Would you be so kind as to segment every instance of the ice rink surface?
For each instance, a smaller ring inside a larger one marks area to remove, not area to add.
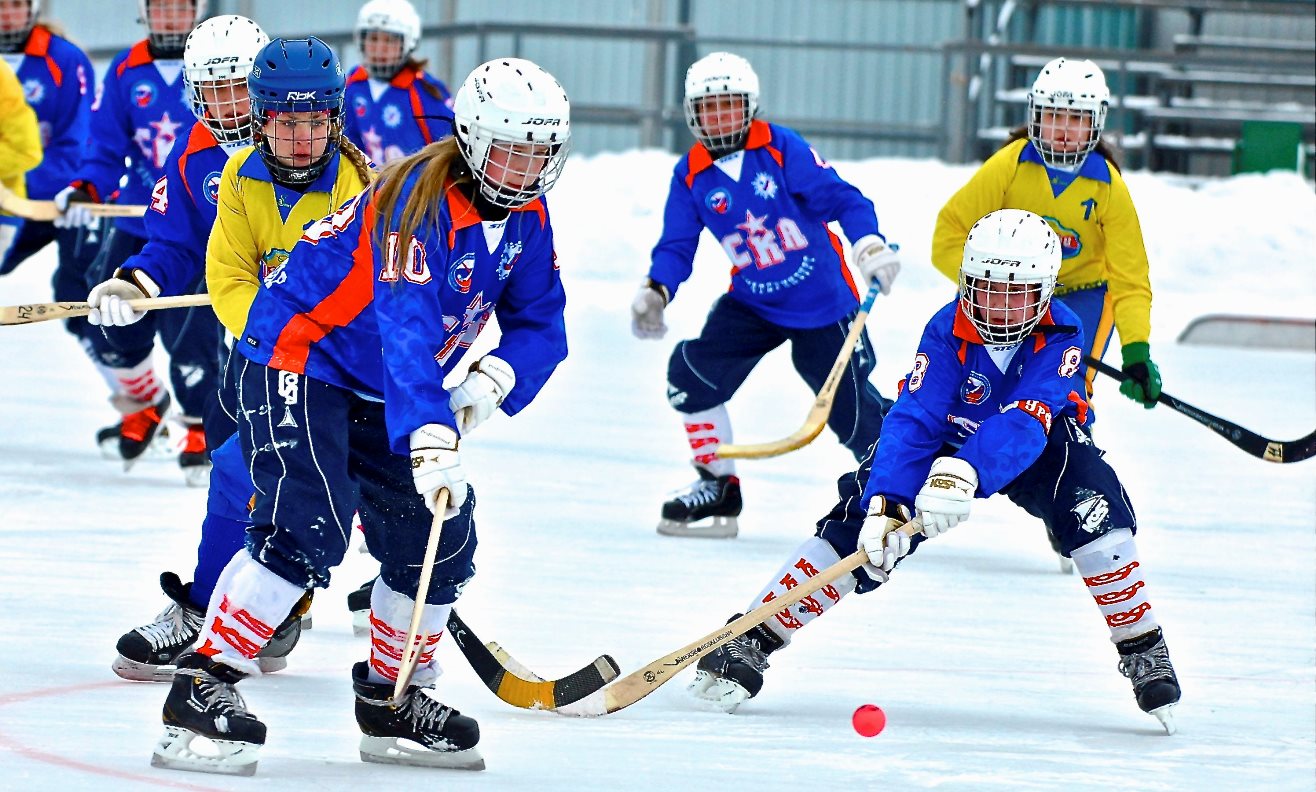
[[[239,686],[270,732],[255,779],[159,771],[148,766],[166,688],[120,681],[109,670],[117,637],[165,607],[156,580],[163,569],[190,577],[205,494],[185,488],[174,462],[145,461],[130,473],[100,458],[91,438],[113,418],[104,385],[58,322],[0,330],[0,788],[19,790],[346,790],[398,788],[521,790],[797,789],[1082,790],[1316,789],[1316,461],[1284,466],[1260,462],[1165,406],[1145,412],[1099,380],[1096,437],[1132,495],[1150,591],[1184,690],[1173,738],[1138,710],[1098,612],[1078,578],[1059,574],[1040,525],[1003,499],[976,503],[973,520],[924,547],[881,591],[848,600],[772,658],[763,692],[733,716],[702,710],[683,694],[689,673],[624,712],[589,721],[512,708],[490,695],[445,638],[439,697],[480,721],[488,770],[479,774],[360,763],[347,669],[367,647],[352,636],[344,596],[373,574],[368,557],[353,552],[313,605],[314,623],[283,672]],[[568,295],[571,354],[536,402],[517,418],[496,417],[462,445],[480,500],[478,570],[458,606],[471,626],[544,676],[560,676],[609,651],[627,673],[705,633],[742,609],[835,500],[834,480],[855,465],[830,433],[784,458],[739,463],[746,505],[735,541],[672,539],[654,533],[660,501],[693,478],[679,421],[664,401],[666,359],[675,340],[695,335],[713,298],[725,288],[727,263],[720,248],[704,239],[693,278],[669,310],[670,334],[656,344],[631,338],[627,307],[658,233],[672,155],[642,152],[574,159],[550,201]],[[1316,429],[1316,363],[1312,351],[1265,351],[1178,345],[1173,339],[1190,319],[1209,312],[1316,317],[1316,201],[1310,185],[1293,176],[1243,177],[1192,187],[1179,180],[1135,173],[1128,176],[1147,236],[1155,292],[1153,350],[1169,393],[1265,435],[1289,441]],[[880,360],[875,381],[888,396],[908,367],[923,323],[953,292],[926,261],[936,211],[972,168],[901,159],[836,165],[876,202],[885,234],[903,245],[904,269],[891,296],[879,299],[868,324]],[[812,399],[780,350],[767,358],[729,406],[739,441],[784,437],[801,423]],[[0,304],[48,301],[53,248],[0,281]],[[851,730],[850,714],[865,702],[887,711],[887,730],[868,740]]]

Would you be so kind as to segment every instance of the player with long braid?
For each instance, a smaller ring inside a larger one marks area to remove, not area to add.
[[[254,657],[284,614],[312,587],[323,587],[346,550],[352,512],[359,506],[370,546],[383,567],[372,594],[370,653],[351,670],[363,760],[482,770],[478,723],[427,694],[440,672],[435,651],[452,605],[474,572],[474,500],[458,444],[498,408],[511,415],[528,406],[566,355],[565,301],[544,194],[555,184],[565,161],[570,136],[569,101],[557,80],[530,61],[508,58],[480,65],[464,82],[454,101],[455,135],[387,166],[372,189],[307,230],[285,263],[266,277],[239,337],[239,432],[258,492],[247,544],[225,569],[211,600],[196,651],[183,655],[164,711],[165,733],[153,761],[167,766],[211,772],[252,773],[267,729],[245,706],[234,685],[257,670]],[[453,392],[443,382],[495,313],[502,335],[493,351],[479,358]],[[417,596],[422,600],[416,672],[400,697],[392,697]],[[443,523],[429,591],[418,591],[421,561],[436,513]],[[216,743],[206,758],[188,746],[201,737]]]
[[[256,142],[227,157],[222,146],[198,144],[193,156],[210,158],[210,164],[193,169],[191,156],[184,160],[186,171],[205,175],[198,181],[168,187],[170,210],[188,203],[187,190],[214,218],[204,260],[217,313],[231,334],[240,335],[261,277],[280,264],[302,237],[302,229],[362,191],[372,176],[363,154],[341,136],[343,74],[333,50],[318,40],[270,43],[253,23],[241,17],[221,17],[205,22],[189,39],[189,51],[196,57],[189,67],[201,120],[188,144],[218,137],[254,137]],[[185,585],[172,571],[161,575],[162,589],[173,602],[153,621],[120,637],[114,671],[127,679],[168,681],[178,656],[195,643],[206,607],[221,571],[242,545],[250,522],[249,505],[254,487],[235,435],[235,368],[227,366],[217,414],[207,425],[220,443],[214,453],[207,507],[193,580]],[[298,638],[300,623],[293,619],[279,627],[277,639],[261,657],[262,671],[277,670]],[[133,296],[117,285],[99,304],[102,317],[133,318],[121,300]],[[161,283],[186,283],[188,278],[152,268]],[[234,107],[247,117],[245,124],[230,127]],[[214,98],[239,101],[231,106],[210,104]],[[296,106],[284,97],[293,92],[303,97]],[[218,74],[207,64],[225,63]],[[303,105],[314,106],[314,111],[292,110]]]
[[[369,0],[360,9],[355,29],[356,45],[362,56],[362,64],[351,70],[347,76],[346,135],[380,165],[415,152],[427,145],[451,134],[451,95],[444,83],[425,71],[426,62],[413,56],[422,31],[420,17],[409,0]]]
[[[1085,337],[1077,315],[1053,296],[1061,263],[1061,240],[1042,217],[1024,210],[1002,209],[986,215],[970,228],[962,251],[958,298],[936,313],[923,332],[913,366],[891,411],[873,455],[856,471],[838,479],[839,502],[751,603],[765,604],[862,547],[870,563],[702,658],[690,692],[730,712],[761,690],[768,657],[852,591],[867,592],[887,583],[899,559],[969,518],[973,500],[1000,493],[1044,523],[1077,568],[1104,621],[1119,657],[1118,670],[1131,681],[1138,708],[1159,718],[1168,733],[1175,731],[1171,712],[1181,692],[1151,600],[1134,536],[1139,528],[1127,492],[1086,429],[1091,416],[1081,371]],[[924,528],[912,540],[896,529],[910,519],[916,509]]]

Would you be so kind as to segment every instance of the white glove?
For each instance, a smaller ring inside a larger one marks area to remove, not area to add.
[[[86,300],[92,308],[87,318],[92,325],[125,326],[135,323],[146,315],[146,311],[136,311],[125,301],[159,296],[160,288],[150,277],[140,270],[129,269],[116,272],[115,276],[93,287]]]
[[[936,537],[968,518],[971,503],[978,486],[978,477],[972,465],[958,457],[940,457],[933,462],[925,483],[916,497],[915,504],[924,527],[923,534],[930,539]]]
[[[662,339],[665,335],[668,329],[663,320],[663,312],[668,299],[665,290],[660,291],[661,286],[651,286],[647,281],[636,294],[631,307],[633,321],[632,326],[633,335],[640,339]]]
[[[92,215],[88,207],[90,203],[94,202],[86,191],[72,186],[67,186],[54,197],[53,202],[61,214],[53,220],[53,225],[58,228],[93,228],[97,223],[97,218]]]
[[[901,264],[895,248],[887,246],[877,235],[869,235],[859,239],[853,246],[855,253],[855,262],[865,281],[870,283],[876,281],[883,295],[889,295],[892,285],[900,270]]]
[[[912,518],[907,507],[888,501],[883,495],[875,495],[870,502],[866,518],[859,534],[858,543],[868,555],[870,561],[863,566],[870,576],[880,583],[886,582],[897,561],[909,552],[912,539],[898,529]]]
[[[458,437],[456,431],[444,424],[430,423],[415,430],[410,434],[411,463],[415,487],[432,513],[436,507],[439,491],[446,488],[449,492],[448,507],[444,514],[446,520],[458,514],[469,493],[469,488],[458,450]]]
[[[462,383],[451,392],[449,406],[452,410],[460,433],[464,436],[492,415],[514,386],[516,379],[514,370],[507,362],[491,354],[483,357],[472,366],[468,375]]]

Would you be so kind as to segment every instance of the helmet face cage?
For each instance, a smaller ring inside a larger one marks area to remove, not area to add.
[[[252,111],[248,97],[247,80],[258,52],[269,42],[269,38],[254,21],[241,16],[227,15],[205,20],[190,34],[184,48],[184,75],[186,94],[193,113],[211,132],[221,144],[250,143],[252,131]]]
[[[1060,245],[1057,235],[1042,218],[1029,212],[1010,209],[994,211],[977,222],[969,233],[959,274],[959,304],[961,310],[978,331],[984,342],[993,345],[1013,345],[1022,341],[1032,333],[1047,311],[1055,289],[1060,263]]]
[[[419,41],[421,24],[419,16],[412,5],[406,0],[370,0],[359,11],[355,32],[355,42],[365,68],[372,79],[390,81],[409,60]],[[388,53],[386,57],[378,54],[379,45],[372,45],[368,52],[366,40],[374,38],[377,42],[383,35],[396,42],[396,51]]]
[[[17,52],[25,46],[35,25],[40,9],[40,0],[29,0],[26,22],[11,30],[0,30],[0,52]]]
[[[758,110],[759,80],[748,60],[731,53],[715,52],[697,61],[688,70],[685,79],[684,111],[687,125],[695,139],[716,155],[724,155],[743,146],[751,123]]]
[[[1109,107],[1110,93],[1101,70],[1093,61],[1058,58],[1044,66],[1028,96],[1028,137],[1047,165],[1060,168],[1075,168],[1096,148],[1104,129]]]
[[[275,39],[257,54],[248,81],[253,120],[252,137],[256,149],[273,177],[282,183],[294,185],[307,184],[319,177],[340,147],[343,119],[345,81],[340,63],[331,48],[317,37],[298,40]],[[294,148],[298,143],[312,154],[318,149],[323,152],[304,164],[295,162]],[[316,113],[318,117],[291,119],[284,115]]]
[[[191,31],[205,17],[206,5],[205,0],[138,0],[140,19],[147,29],[149,42],[156,54],[165,57],[179,57],[183,52],[186,40]],[[191,5],[190,18],[186,29],[174,31],[157,31],[152,23],[150,12],[152,6],[165,5],[173,8],[186,4]]]
[[[478,66],[463,83],[454,99],[454,129],[460,152],[476,179],[482,196],[492,204],[506,208],[516,208],[526,205],[551,189],[561,175],[570,147],[569,100],[557,80],[533,62],[507,57]]]

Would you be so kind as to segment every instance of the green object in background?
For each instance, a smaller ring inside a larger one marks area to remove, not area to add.
[[[1303,171],[1303,153],[1302,128],[1300,124],[1289,122],[1257,121],[1247,121],[1243,123],[1241,136],[1234,149],[1232,170],[1234,174],[1257,172],[1264,173],[1274,170]]]

